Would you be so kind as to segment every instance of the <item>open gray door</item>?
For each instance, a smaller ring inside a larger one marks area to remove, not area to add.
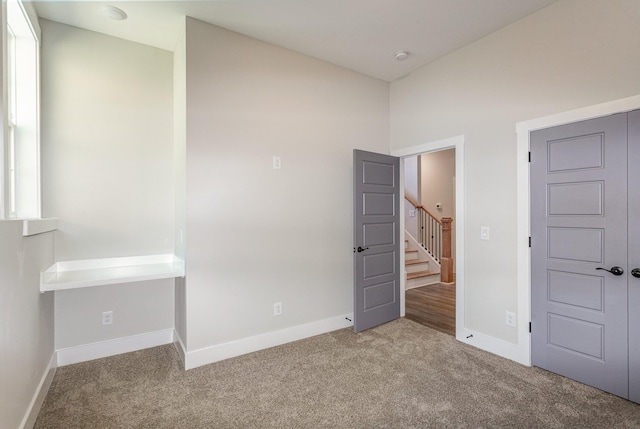
[[[399,158],[354,149],[354,331],[358,332],[400,318],[400,244],[401,240],[400,225],[400,207]]]

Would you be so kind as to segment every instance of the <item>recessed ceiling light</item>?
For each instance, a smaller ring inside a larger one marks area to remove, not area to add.
[[[406,51],[399,51],[395,53],[394,56],[397,61],[403,61],[407,59],[409,55],[410,54]]]
[[[107,5],[100,8],[100,13],[104,16],[110,19],[114,20],[118,20],[118,21],[127,19],[127,14],[123,10],[111,5]]]

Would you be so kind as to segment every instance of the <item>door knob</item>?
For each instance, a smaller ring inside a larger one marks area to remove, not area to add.
[[[368,249],[368,247],[364,248],[363,248],[359,246],[358,245],[357,252],[359,253],[364,251]]]
[[[633,270],[632,268],[631,274],[633,277],[640,278],[640,268],[634,268]]]
[[[596,270],[603,270],[608,272],[614,275],[619,276],[623,274],[625,272],[624,271],[621,267],[617,266],[615,266],[610,269],[610,270],[603,268],[596,268]],[[638,276],[640,277],[640,269],[638,272]]]

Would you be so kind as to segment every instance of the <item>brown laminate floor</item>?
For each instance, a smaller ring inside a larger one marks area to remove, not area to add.
[[[405,292],[406,304],[405,317],[411,320],[444,333],[455,336],[455,307],[456,301],[455,284],[448,284],[438,283],[436,284],[410,289]]]

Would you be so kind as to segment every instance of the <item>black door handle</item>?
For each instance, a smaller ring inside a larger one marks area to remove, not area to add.
[[[633,277],[640,278],[640,268],[635,268],[631,270],[631,274]]]
[[[603,270],[608,272],[614,275],[619,276],[623,274],[625,272],[624,271],[621,267],[617,266],[615,266],[608,270],[604,268],[596,268],[596,270]],[[640,271],[639,269],[638,274],[640,277]]]
[[[368,247],[364,248],[363,248],[359,246],[358,245],[357,252],[359,253],[364,251],[368,249]]]

